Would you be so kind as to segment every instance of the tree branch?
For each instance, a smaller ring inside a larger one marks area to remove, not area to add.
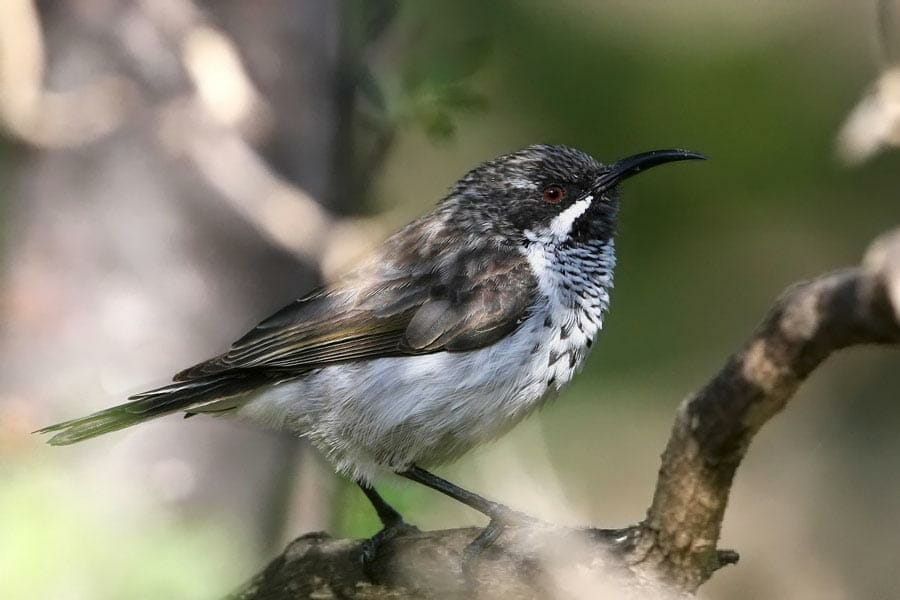
[[[658,562],[667,578],[687,589],[695,589],[708,578],[717,565],[716,546],[733,477],[755,434],[768,420],[783,409],[801,383],[834,351],[858,344],[900,343],[900,233],[896,232],[874,243],[861,267],[827,275],[791,287],[779,298],[744,348],[731,357],[717,376],[680,406],[663,461],[653,501],[643,526],[648,541],[665,557]]]
[[[898,230],[875,241],[860,266],[792,286],[777,301],[742,350],[733,355],[711,382],[681,404],[663,457],[656,489],[645,521],[621,530],[573,529],[546,524],[507,529],[497,542],[463,574],[461,555],[478,530],[466,529],[412,533],[389,542],[367,573],[360,564],[360,541],[332,539],[322,533],[302,536],[232,599],[237,600],[279,600],[289,598],[403,599],[410,598],[595,598],[600,591],[611,597],[678,597],[691,594],[720,567],[737,561],[737,553],[716,548],[734,475],[755,434],[767,421],[784,408],[800,384],[833,352],[857,344],[900,344],[900,234]]]

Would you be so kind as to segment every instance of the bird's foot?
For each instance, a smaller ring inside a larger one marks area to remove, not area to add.
[[[416,526],[406,523],[404,520],[400,519],[387,524],[377,533],[362,544],[361,549],[361,560],[364,571],[370,580],[375,578],[373,568],[377,557],[381,548],[388,542],[394,539],[411,533],[415,533],[420,531]]]
[[[524,513],[512,510],[504,506],[498,506],[498,510],[492,513],[488,524],[467,546],[463,551],[462,570],[465,577],[470,580],[475,565],[480,559],[483,552],[492,546],[508,527],[519,527],[533,525],[539,521]]]

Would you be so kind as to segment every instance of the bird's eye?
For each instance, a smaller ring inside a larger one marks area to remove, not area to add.
[[[543,194],[543,199],[547,202],[553,204],[557,204],[562,201],[564,195],[564,191],[562,187],[558,185],[551,185],[544,189]]]

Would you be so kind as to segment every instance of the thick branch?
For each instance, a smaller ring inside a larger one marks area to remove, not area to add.
[[[689,590],[697,589],[718,565],[716,546],[733,477],[754,435],[769,419],[782,410],[802,382],[832,352],[852,345],[900,343],[900,233],[896,232],[874,243],[861,267],[824,276],[792,286],[780,297],[744,348],[729,359],[723,369],[703,389],[682,403],[662,462],[657,487],[643,528],[650,561],[661,569],[666,578]]]
[[[597,589],[615,590],[613,597],[625,599],[652,591],[657,599],[664,588],[649,580],[638,589],[619,549],[628,538],[626,530],[575,530],[549,525],[508,529],[497,544],[486,551],[467,573],[463,574],[463,552],[480,531],[474,528],[412,533],[393,540],[381,547],[375,563],[365,570],[361,561],[361,544],[359,540],[337,540],[320,533],[305,535],[291,543],[286,551],[229,600],[283,600],[299,598],[374,600],[481,598],[512,600],[537,600],[543,598],[594,599]]]
[[[610,597],[670,597],[694,592],[717,568],[737,561],[736,553],[716,549],[732,481],[754,435],[773,416],[782,410],[804,379],[834,351],[856,344],[895,344],[900,342],[900,230],[874,243],[861,266],[793,286],[784,293],[747,343],[702,390],[685,400],[680,407],[663,459],[652,503],[645,522],[622,530],[576,530],[549,525],[509,529],[465,577],[461,569],[463,550],[478,532],[468,529],[415,533],[392,540],[367,574],[360,565],[360,541],[334,540],[322,535],[303,536],[234,598],[244,600],[276,600],[301,597],[372,599],[443,598],[593,598],[601,594]]]

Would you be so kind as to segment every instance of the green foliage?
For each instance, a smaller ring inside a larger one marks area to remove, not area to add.
[[[425,133],[434,141],[443,141],[452,138],[456,132],[456,119],[459,115],[484,111],[488,106],[487,97],[477,90],[472,78],[490,56],[491,42],[487,35],[469,34],[452,36],[445,35],[423,35],[430,43],[420,51],[412,54],[411,59],[403,68],[402,79],[408,117],[424,129]],[[429,28],[428,33],[436,33]]]
[[[460,116],[484,111],[488,105],[487,97],[480,91],[474,79],[491,54],[492,42],[488,24],[462,29],[444,27],[444,21],[432,11],[433,7],[409,2],[401,5],[391,4],[391,11],[380,11],[376,8],[362,8],[357,20],[378,25],[363,28],[371,32],[363,38],[372,43],[392,25],[393,45],[397,48],[378,69],[367,62],[359,67],[356,79],[357,90],[370,116],[381,130],[393,130],[405,128],[421,128],[432,141],[445,141],[453,137],[457,128],[456,122]],[[377,15],[368,14],[374,10]]]

